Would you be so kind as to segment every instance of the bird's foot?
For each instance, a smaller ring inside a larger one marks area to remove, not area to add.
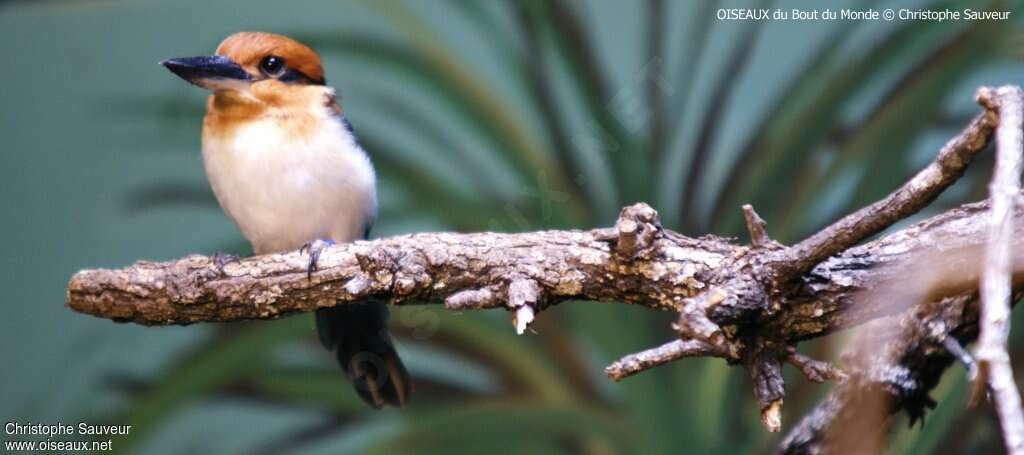
[[[311,280],[312,273],[317,270],[317,263],[320,255],[324,248],[336,244],[336,242],[330,239],[317,239],[306,243],[299,250],[300,254],[308,252],[309,256],[309,261],[307,267],[307,278]]]
[[[219,271],[222,275],[226,276],[225,266],[230,263],[234,263],[239,262],[241,258],[239,255],[219,251],[214,254],[214,262],[217,267]]]

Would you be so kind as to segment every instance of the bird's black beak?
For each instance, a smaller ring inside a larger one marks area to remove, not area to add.
[[[225,89],[236,88],[241,84],[247,84],[252,81],[252,76],[246,72],[243,68],[226,56],[218,55],[203,56],[176,58],[168,59],[160,62],[160,64],[183,79],[195,85],[209,89]]]

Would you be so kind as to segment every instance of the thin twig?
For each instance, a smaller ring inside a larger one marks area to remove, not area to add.
[[[943,345],[949,353],[961,363],[967,371],[968,380],[974,381],[977,376],[977,364],[971,355],[955,337],[951,336],[947,336],[943,341]]]
[[[883,230],[896,222],[921,210],[961,176],[975,155],[986,147],[996,123],[996,113],[991,108],[979,115],[956,137],[949,141],[941,150],[935,160],[902,186],[884,198],[845,217],[789,248],[777,252],[772,260],[780,276],[796,276],[808,270],[821,261],[854,245],[864,239]]]
[[[706,356],[721,356],[720,352],[713,346],[698,340],[675,340],[660,346],[625,356],[605,368],[605,374],[614,380],[618,381],[635,374],[668,362],[685,357]]]
[[[848,377],[843,371],[833,365],[829,362],[817,360],[802,354],[794,349],[790,349],[787,361],[796,367],[811,381],[817,383],[822,383],[829,379],[839,381],[844,380]]]
[[[756,248],[765,247],[771,245],[773,241],[768,234],[766,230],[766,221],[754,210],[753,206],[749,204],[744,204],[742,208],[748,232],[751,238],[751,245]]]
[[[990,186],[991,204],[988,235],[980,292],[982,305],[979,342],[976,352],[980,373],[975,389],[981,389],[986,380],[991,391],[993,402],[1001,423],[1004,443],[1009,454],[1024,454],[1024,414],[1021,407],[1021,398],[1015,382],[1006,345],[1010,331],[1011,256],[1014,228],[1013,212],[1020,186],[1020,178],[1024,156],[1024,132],[1021,125],[1024,118],[1024,95],[1019,87],[1005,86],[997,89],[984,87],[978,90],[978,100],[991,108],[998,109],[999,125],[996,130],[996,165]]]

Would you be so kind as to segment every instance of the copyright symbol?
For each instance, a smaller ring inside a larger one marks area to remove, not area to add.
[[[895,17],[895,12],[891,9],[885,9],[883,12],[883,18],[887,21],[892,21]]]

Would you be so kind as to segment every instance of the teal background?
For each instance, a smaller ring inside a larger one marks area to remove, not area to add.
[[[162,1],[80,0],[0,2],[0,139],[1,213],[0,417],[5,421],[134,424],[132,436],[113,445],[129,453],[349,452],[501,449],[516,452],[763,452],[779,439],[761,428],[745,373],[712,360],[684,360],[618,384],[603,378],[602,367],[617,357],[670,339],[669,316],[617,305],[566,304],[540,315],[535,334],[515,337],[505,313],[450,314],[431,307],[396,310],[392,324],[418,389],[409,409],[372,412],[361,405],[317,343],[309,315],[270,322],[155,328],[118,324],[73,313],[63,305],[66,281],[77,270],[223,250],[245,253],[248,248],[208,193],[198,153],[204,94],[156,65],[163,58],[210,53],[222,38],[238,30],[274,31],[299,37],[321,52],[327,77],[380,172],[381,213],[373,236],[433,230],[527,230],[611,225],[619,207],[643,199],[658,208],[667,226],[694,235],[710,232],[741,237],[739,203],[754,202],[777,238],[789,242],[889,191],[924,163],[978,110],[971,99],[978,84],[1022,83],[1022,11],[1017,1],[991,2],[996,10],[1012,10],[1011,21],[999,24],[891,22],[769,22],[748,36],[755,23],[715,21],[715,8],[698,2],[665,2],[660,53],[647,51],[651,1],[569,1],[595,63],[586,66],[565,39],[572,30],[540,1]],[[999,449],[998,428],[988,410],[963,410],[964,369],[954,366],[933,395],[941,404],[921,427],[910,430],[900,423],[891,438],[893,452],[972,452]],[[927,213],[983,196],[992,158],[987,155]],[[826,388],[794,376],[789,381],[784,433]],[[665,110],[665,137],[653,146],[647,91],[653,77]],[[682,204],[684,183],[704,131],[711,131],[691,204]],[[888,7],[964,7],[965,2],[850,2],[836,5]],[[530,67],[544,68],[552,96],[539,96],[526,77]],[[531,61],[522,16],[536,22],[540,62]],[[806,350],[826,358],[835,354],[840,336],[809,344]],[[540,113],[543,99],[557,104],[558,125]],[[778,8],[824,8],[818,2],[779,2]],[[587,89],[598,78],[604,81],[604,99]],[[730,56],[747,46],[751,52],[730,67]],[[751,168],[765,177],[730,174],[735,168]],[[1014,361],[1023,345],[1014,330]]]

